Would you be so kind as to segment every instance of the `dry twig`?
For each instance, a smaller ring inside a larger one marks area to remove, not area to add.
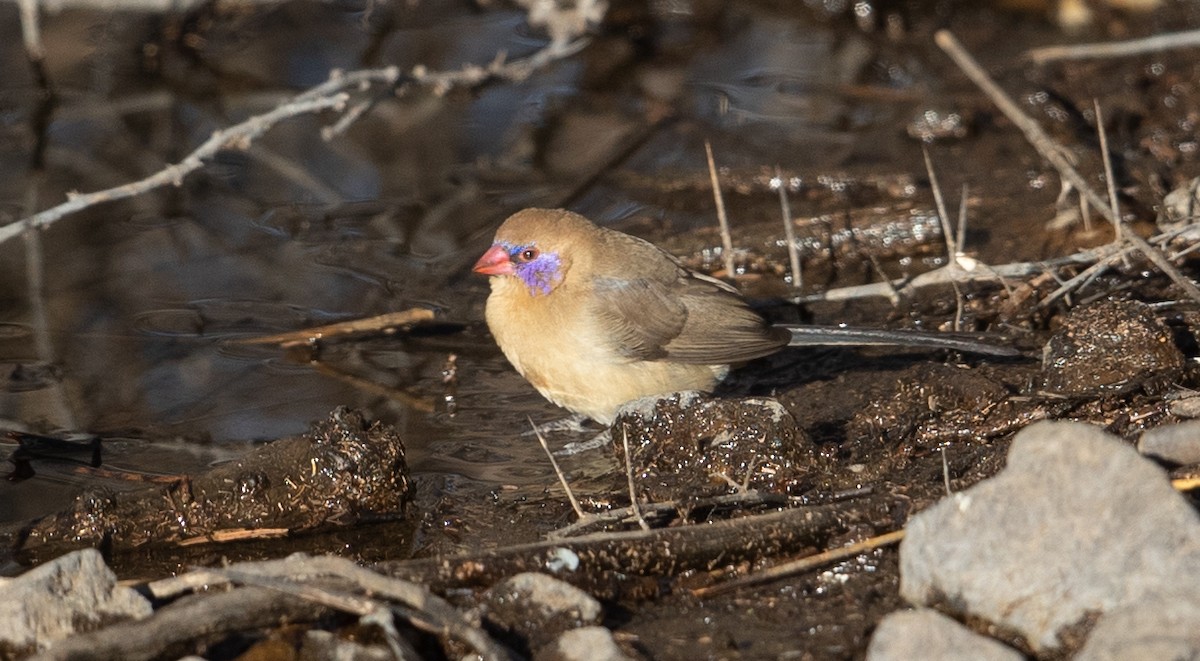
[[[736,579],[715,585],[693,590],[694,595],[700,597],[708,597],[733,591],[740,588],[759,584],[772,580],[806,572],[823,565],[855,556],[898,543],[904,538],[905,530],[897,530],[844,547],[830,550],[779,565]]]
[[[650,530],[650,526],[646,521],[643,516],[639,506],[639,501],[633,477],[632,458],[630,454],[627,429],[623,428],[623,444],[626,473],[629,494],[631,503],[630,508],[634,515],[640,528],[644,530]]]
[[[538,69],[552,62],[575,54],[587,44],[586,38],[568,43],[553,43],[525,59],[508,62],[501,56],[485,67],[469,65],[457,71],[433,72],[422,66],[415,67],[407,76],[395,67],[344,72],[335,70],[327,81],[294,97],[271,110],[215,132],[182,160],[140,180],[112,188],[85,194],[71,193],[65,202],[0,228],[0,244],[29,229],[41,229],[64,217],[100,203],[133,197],[161,187],[180,185],[186,176],[202,168],[207,160],[224,150],[245,148],[279,122],[296,116],[332,110],[357,116],[364,111],[359,106],[348,107],[352,91],[361,91],[373,84],[384,84],[393,88],[409,83],[429,86],[435,94],[442,94],[457,86],[475,86],[494,79],[522,81]]]
[[[734,262],[732,239],[722,193],[720,187],[714,156],[710,141],[705,140],[705,148],[712,189],[714,197],[722,241],[723,254],[726,277],[731,279],[736,276]]]
[[[221,569],[198,569],[183,575],[149,583],[146,587],[157,599],[170,598],[188,591],[231,583],[252,584],[295,595],[329,607],[365,616],[377,609],[378,599],[400,603],[412,611],[411,622],[427,631],[463,641],[486,659],[506,659],[508,654],[480,629],[469,624],[456,609],[421,585],[383,575],[360,566],[347,559],[333,556],[308,556],[296,554],[283,559],[240,563]],[[374,598],[361,597],[311,582],[324,577],[332,577],[351,584]]]
[[[787,187],[780,166],[775,165],[775,177],[771,184],[777,185],[779,193],[781,210],[792,278],[791,284],[793,289],[799,291],[803,286],[803,277],[794,225],[787,193]]]
[[[320,341],[348,334],[371,333],[383,333],[392,331],[398,327],[406,327],[433,320],[436,314],[431,310],[419,308],[410,309],[363,319],[357,319],[276,334],[230,340],[231,344],[252,345],[275,344],[284,348],[307,345]]]
[[[1043,64],[1057,60],[1107,58],[1146,54],[1179,48],[1200,46],[1200,30],[1195,30],[1124,41],[1103,43],[1081,44],[1065,46],[1051,46],[1032,49],[1026,52],[1026,57],[1037,64]]]
[[[547,441],[538,426],[533,423],[532,419],[527,417],[527,419],[544,451],[549,459],[555,473],[564,489],[569,500],[577,516],[580,521],[590,520],[590,515],[584,511],[575,496],[566,479],[566,478],[553,454],[549,449]]]
[[[1113,224],[1117,234],[1129,242],[1161,271],[1174,281],[1193,300],[1200,301],[1200,289],[1173,266],[1163,254],[1125,226],[1124,222],[1094,190],[1063,154],[1063,150],[1041,127],[1036,121],[1024,113],[1017,105],[991,78],[948,30],[939,30],[935,36],[935,41],[954,61],[963,71],[1023,133],[1039,154],[1058,170],[1061,176],[1078,190],[1083,197]]]
[[[961,269],[941,268],[918,275],[910,279],[901,279],[833,289],[793,298],[796,303],[803,303],[821,301],[841,301],[874,296],[892,297],[895,292],[907,293],[923,287],[949,284],[953,282],[967,282],[999,279],[1003,283],[1005,278],[1020,278],[1052,271],[1065,266],[1093,263],[1097,260],[1105,258],[1123,249],[1112,244],[1049,260],[1034,262],[1019,262],[966,271]]]

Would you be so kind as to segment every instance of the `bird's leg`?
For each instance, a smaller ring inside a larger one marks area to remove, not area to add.
[[[521,434],[522,437],[536,436],[542,434],[553,432],[565,431],[577,433],[593,431],[583,424],[590,418],[581,414],[574,414],[565,418],[535,425],[532,429]]]
[[[541,437],[544,433],[553,432],[589,433],[595,430],[584,423],[591,419],[581,414],[574,414],[565,418],[536,425],[529,431],[522,433],[521,437],[536,436]],[[605,429],[601,433],[586,441],[568,443],[552,454],[559,456],[569,456],[610,444],[611,438],[609,430]]]
[[[567,443],[560,449],[553,454],[560,456],[569,456],[592,450],[598,448],[610,445],[612,441],[611,429],[606,429],[590,439],[585,441]]]

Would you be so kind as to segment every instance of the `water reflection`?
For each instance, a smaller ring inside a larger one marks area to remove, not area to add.
[[[247,442],[298,433],[340,404],[404,427],[414,470],[460,474],[484,489],[553,482],[536,441],[520,436],[528,418],[544,423],[561,415],[509,369],[478,325],[486,284],[465,273],[502,217],[521,206],[568,204],[604,223],[666,219],[679,226],[710,222],[710,196],[654,193],[661,172],[703,172],[700,145],[711,135],[723,164],[819,167],[846,159],[854,138],[842,130],[861,106],[838,93],[872,58],[859,34],[839,40],[801,15],[777,15],[746,7],[712,19],[665,6],[654,20],[661,42],[653,56],[630,35],[605,35],[588,53],[546,68],[521,83],[494,83],[472,92],[383,94],[347,134],[327,142],[318,138],[327,118],[306,116],[280,125],[244,151],[230,150],[178,186],[80,213],[46,231],[40,253],[26,253],[18,240],[0,246],[0,362],[9,378],[0,395],[0,425],[45,432],[86,431],[104,438],[106,462],[154,472],[187,472],[229,455]],[[419,3],[387,8],[392,23],[385,33],[374,18],[326,4],[293,3],[212,22],[205,33],[175,41],[159,22],[142,15],[77,12],[47,17],[50,74],[63,98],[51,119],[45,172],[30,171],[26,109],[2,116],[0,148],[0,204],[12,218],[51,205],[71,190],[94,190],[134,180],[178,159],[210,134],[327,77],[329,69],[377,62],[446,70],[532,52],[544,43],[515,11],[467,11],[450,3]],[[392,337],[322,349],[322,358],[356,376],[436,402],[441,397],[440,370],[450,352],[459,355],[459,414],[416,412],[399,400],[328,376],[275,350],[229,344],[228,340],[415,307],[435,308],[444,319],[467,324],[465,332],[420,338]],[[33,481],[0,484],[0,502],[22,504],[0,511],[0,520],[24,518],[57,507],[84,479],[48,461]],[[0,93],[20,110],[33,103],[13,6],[0,7]],[[29,260],[41,260],[47,277],[42,292],[27,292],[24,269]],[[647,186],[616,186],[603,176],[615,166],[647,181]],[[30,297],[46,300],[46,329],[30,327]],[[50,365],[31,340],[41,331],[54,349]],[[576,468],[595,474],[603,459]],[[183,32],[200,27],[166,21]]]

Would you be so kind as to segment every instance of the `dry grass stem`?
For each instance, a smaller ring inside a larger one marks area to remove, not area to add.
[[[1136,234],[1121,227],[1123,222],[1094,190],[1063,154],[1063,150],[1041,127],[1037,122],[1023,112],[1016,104],[991,78],[948,30],[939,30],[935,36],[935,41],[961,69],[1023,133],[1027,139],[1040,155],[1054,166],[1065,180],[1069,181],[1082,196],[1113,224],[1125,241],[1129,242],[1161,271],[1169,277],[1193,300],[1200,302],[1200,288],[1176,269],[1163,254]]]
[[[761,584],[770,581],[803,573],[832,562],[852,557],[898,543],[904,538],[905,530],[899,530],[871,538],[845,547],[834,549],[768,568],[743,577],[708,587],[692,590],[693,595],[700,597],[709,597],[730,592],[745,587]]]
[[[936,207],[947,250],[947,264],[957,264],[958,247],[956,243],[955,233],[951,229],[950,222],[944,198],[927,146],[922,144],[922,152]]]
[[[1036,64],[1043,64],[1059,60],[1112,58],[1139,55],[1175,49],[1200,46],[1200,29],[1124,41],[1101,43],[1081,44],[1062,46],[1052,46],[1033,49],[1026,52],[1026,57]]]
[[[775,181],[778,185],[781,211],[792,279],[792,288],[798,291],[803,288],[803,277],[794,225],[791,213],[786,184],[780,166],[775,165]]]
[[[622,429],[625,465],[630,501],[630,508],[639,526],[644,530],[650,530],[650,527],[644,518],[641,511],[633,477],[632,462],[632,458],[630,454],[627,429]]]
[[[726,277],[731,279],[736,276],[734,260],[732,239],[722,193],[720,187],[714,156],[710,141],[706,140],[705,146],[707,161],[721,235],[724,266],[726,273]]]
[[[557,477],[564,489],[571,505],[580,521],[590,520],[591,515],[585,512],[576,498],[566,478],[553,454],[550,450],[544,436],[531,419],[527,417],[528,422],[547,456]]]
[[[454,87],[475,86],[494,79],[520,81],[548,64],[576,53],[587,44],[586,38],[567,43],[554,42],[525,59],[509,62],[499,57],[487,66],[468,65],[457,71],[433,72],[420,65],[405,75],[397,66],[348,72],[334,70],[327,81],[293,97],[269,111],[217,131],[181,160],[137,181],[86,194],[70,193],[66,202],[0,227],[0,244],[28,230],[44,228],[65,217],[101,203],[130,198],[163,187],[180,185],[186,176],[204,167],[205,163],[222,151],[244,150],[278,123],[297,116],[331,111],[356,117],[363,111],[360,104],[351,104],[352,95],[361,93],[373,84],[381,84],[390,89],[399,89],[406,83],[425,86],[437,94],[444,94]]]
[[[431,310],[420,308],[411,308],[407,310],[370,317],[264,336],[234,339],[229,343],[245,345],[259,345],[274,344],[284,348],[296,346],[309,345],[317,341],[331,339],[342,335],[370,333],[388,333],[397,329],[435,320],[435,313]]]

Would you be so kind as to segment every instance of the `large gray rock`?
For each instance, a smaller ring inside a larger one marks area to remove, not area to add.
[[[116,576],[106,565],[100,553],[94,549],[85,549],[67,554],[0,584],[0,648],[15,655],[46,649],[56,640],[64,638],[74,633],[94,630],[115,622],[146,617],[153,611],[149,602],[132,589],[118,586]]]
[[[565,632],[554,642],[538,650],[533,657],[534,661],[630,661],[630,657],[625,654],[617,644],[609,630],[600,626],[587,626]]]
[[[1142,454],[1155,457],[1174,464],[1193,464],[1200,463],[1200,420],[1191,420],[1145,431],[1138,440],[1137,448]]]
[[[599,624],[603,618],[603,608],[597,600],[585,592],[565,582],[545,574],[530,572],[515,575],[493,586],[488,592],[482,605],[483,618],[489,627],[507,636],[516,636],[531,650],[536,650],[550,643],[562,633],[572,629]]]
[[[1162,595],[1148,598],[1107,613],[1099,619],[1079,654],[1075,657],[1076,661],[1115,661],[1181,659],[1200,659],[1200,596],[1194,591],[1195,577],[1182,577],[1180,592],[1175,595]]]
[[[1007,468],[998,476],[947,498],[911,519],[901,550],[901,594],[912,603],[948,605],[1021,634],[1035,651],[1059,648],[1059,631],[1088,617],[1130,607],[1142,600],[1176,594],[1181,581],[1194,585],[1200,570],[1200,517],[1172,488],[1164,472],[1125,443],[1095,427],[1079,423],[1045,422],[1030,426],[1017,435],[1010,450]]]
[[[975,661],[1021,661],[1025,658],[1018,652],[992,639],[973,632],[955,621],[931,609],[918,609],[893,612],[884,618],[876,628],[867,651],[867,661],[911,661],[917,659],[928,661],[957,661],[970,658]]]

